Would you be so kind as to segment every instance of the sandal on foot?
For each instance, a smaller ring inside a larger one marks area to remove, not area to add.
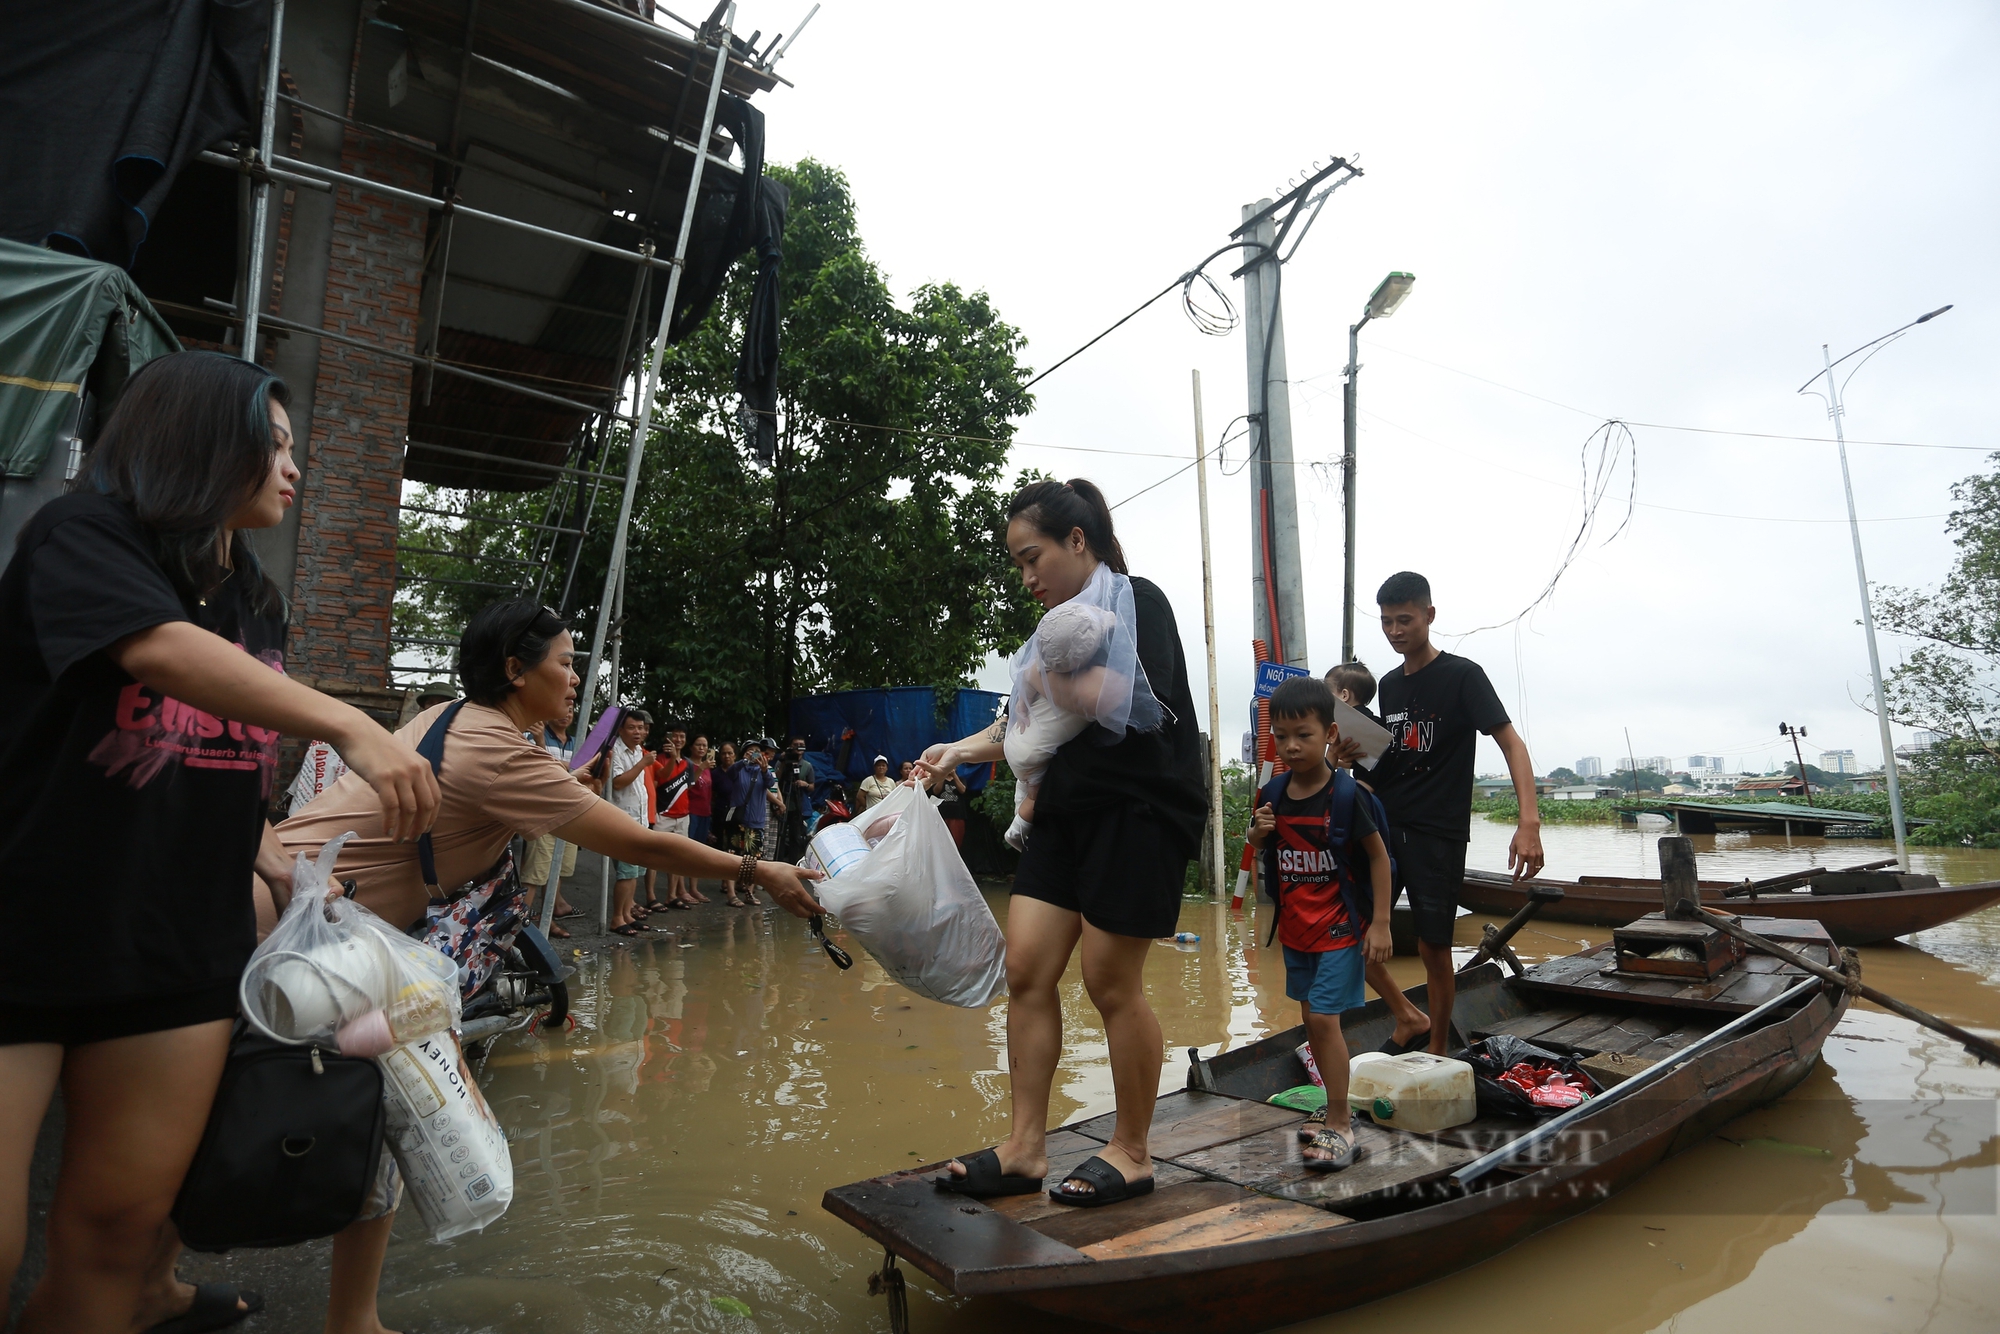
[[[963,1177],[947,1172],[932,1179],[939,1188],[974,1198],[981,1198],[1036,1193],[1042,1190],[1045,1178],[1011,1175],[1003,1173],[997,1152],[993,1149],[986,1149],[957,1159],[967,1170]]]
[[[610,933],[625,936],[633,936],[647,931],[649,929],[634,923],[628,923],[610,928]]]
[[[149,1327],[145,1334],[201,1334],[233,1325],[264,1309],[264,1299],[260,1294],[223,1283],[197,1283],[192,1305],[185,1313]],[[238,1306],[239,1298],[243,1304],[242,1310]]]
[[[1336,1171],[1348,1167],[1355,1161],[1356,1148],[1351,1135],[1332,1129],[1321,1129],[1307,1147],[1319,1150],[1329,1156],[1319,1158],[1307,1157],[1303,1159],[1305,1168],[1316,1171]]]
[[[1155,1182],[1151,1176],[1130,1182],[1115,1168],[1099,1156],[1093,1156],[1070,1172],[1058,1186],[1049,1190],[1048,1195],[1056,1202],[1082,1207],[1098,1207],[1149,1194],[1153,1191]],[[1092,1188],[1089,1194],[1074,1193],[1063,1189],[1072,1182],[1079,1182]]]
[[[1298,1126],[1297,1137],[1301,1144],[1310,1144],[1325,1126],[1327,1118],[1326,1106],[1322,1106],[1307,1115],[1306,1119]]]
[[[1376,1050],[1389,1055],[1400,1055],[1422,1050],[1428,1045],[1431,1029],[1427,1026],[1422,1032],[1413,1035],[1408,1041],[1399,1042],[1392,1037]]]
[[[554,916],[554,920],[561,920],[580,917],[584,915],[583,910],[572,907],[566,911],[558,911]]]

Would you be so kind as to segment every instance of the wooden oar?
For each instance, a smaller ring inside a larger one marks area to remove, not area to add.
[[[1841,984],[1858,995],[1888,1010],[1941,1033],[1959,1043],[1979,1060],[2000,1066],[2000,1045],[1966,1031],[1925,1011],[1901,1001],[1862,983],[1858,979],[1816,962],[1744,928],[1733,917],[1702,906],[1699,910],[1706,921],[1750,947],[1799,967],[1823,979]]]
[[[1746,880],[1723,891],[1723,897],[1729,898],[1755,895],[1768,890],[1785,889],[1804,883],[1823,875],[1835,873],[1844,874],[1877,870],[1897,864],[1896,859],[1891,858],[1841,869],[1838,873],[1832,868],[1818,867],[1792,872],[1755,881]]]

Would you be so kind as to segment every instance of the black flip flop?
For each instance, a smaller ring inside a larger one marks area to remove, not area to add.
[[[1093,1156],[1070,1172],[1058,1186],[1049,1190],[1048,1195],[1056,1202],[1081,1207],[1099,1207],[1150,1194],[1154,1190],[1155,1180],[1151,1176],[1137,1181],[1129,1181],[1116,1169],[1100,1157]],[[1076,1195],[1064,1191],[1060,1188],[1074,1179],[1092,1187],[1090,1195]]]
[[[146,1330],[144,1334],[197,1334],[226,1328],[264,1309],[264,1300],[261,1294],[223,1283],[201,1283],[196,1286],[194,1299],[188,1311],[179,1316],[157,1323]],[[239,1298],[245,1309],[237,1309]]]
[[[948,1173],[932,1178],[933,1184],[942,1189],[974,1198],[981,1198],[1036,1193],[1042,1190],[1045,1178],[1003,1174],[996,1150],[990,1148],[957,1159],[968,1169],[963,1177]]]
[[[1420,1033],[1414,1035],[1406,1042],[1398,1042],[1392,1037],[1376,1050],[1387,1055],[1400,1055],[1421,1050],[1427,1047],[1431,1034],[1431,1029],[1427,1028]]]
[[[572,908],[568,911],[554,914],[554,920],[563,920],[585,916],[581,909]]]

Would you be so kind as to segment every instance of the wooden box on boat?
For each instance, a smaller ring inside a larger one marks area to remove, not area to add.
[[[1711,979],[1743,961],[1745,949],[1740,941],[1705,922],[1672,920],[1657,912],[1612,931],[1615,967],[1623,972]],[[1677,947],[1695,955],[1690,959],[1652,957]]]

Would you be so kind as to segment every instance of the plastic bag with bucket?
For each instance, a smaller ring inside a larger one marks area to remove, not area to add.
[[[460,968],[440,951],[396,931],[372,912],[342,895],[332,878],[338,852],[351,833],[327,842],[312,862],[301,853],[295,872],[293,897],[275,929],[252,956],[238,991],[245,1017],[255,1029],[281,1042],[327,1046],[347,1055],[375,1057],[383,1072],[383,1093],[389,1146],[429,1234],[437,1241],[482,1228],[503,1215],[513,1195],[511,1160],[504,1133],[466,1070],[454,1032],[460,1013]]]
[[[865,814],[868,827],[887,830],[863,856],[849,849],[826,864],[831,877],[814,885],[819,900],[897,982],[924,997],[960,1007],[980,1007],[1005,994],[1005,939],[934,804],[915,787],[901,786]]]

